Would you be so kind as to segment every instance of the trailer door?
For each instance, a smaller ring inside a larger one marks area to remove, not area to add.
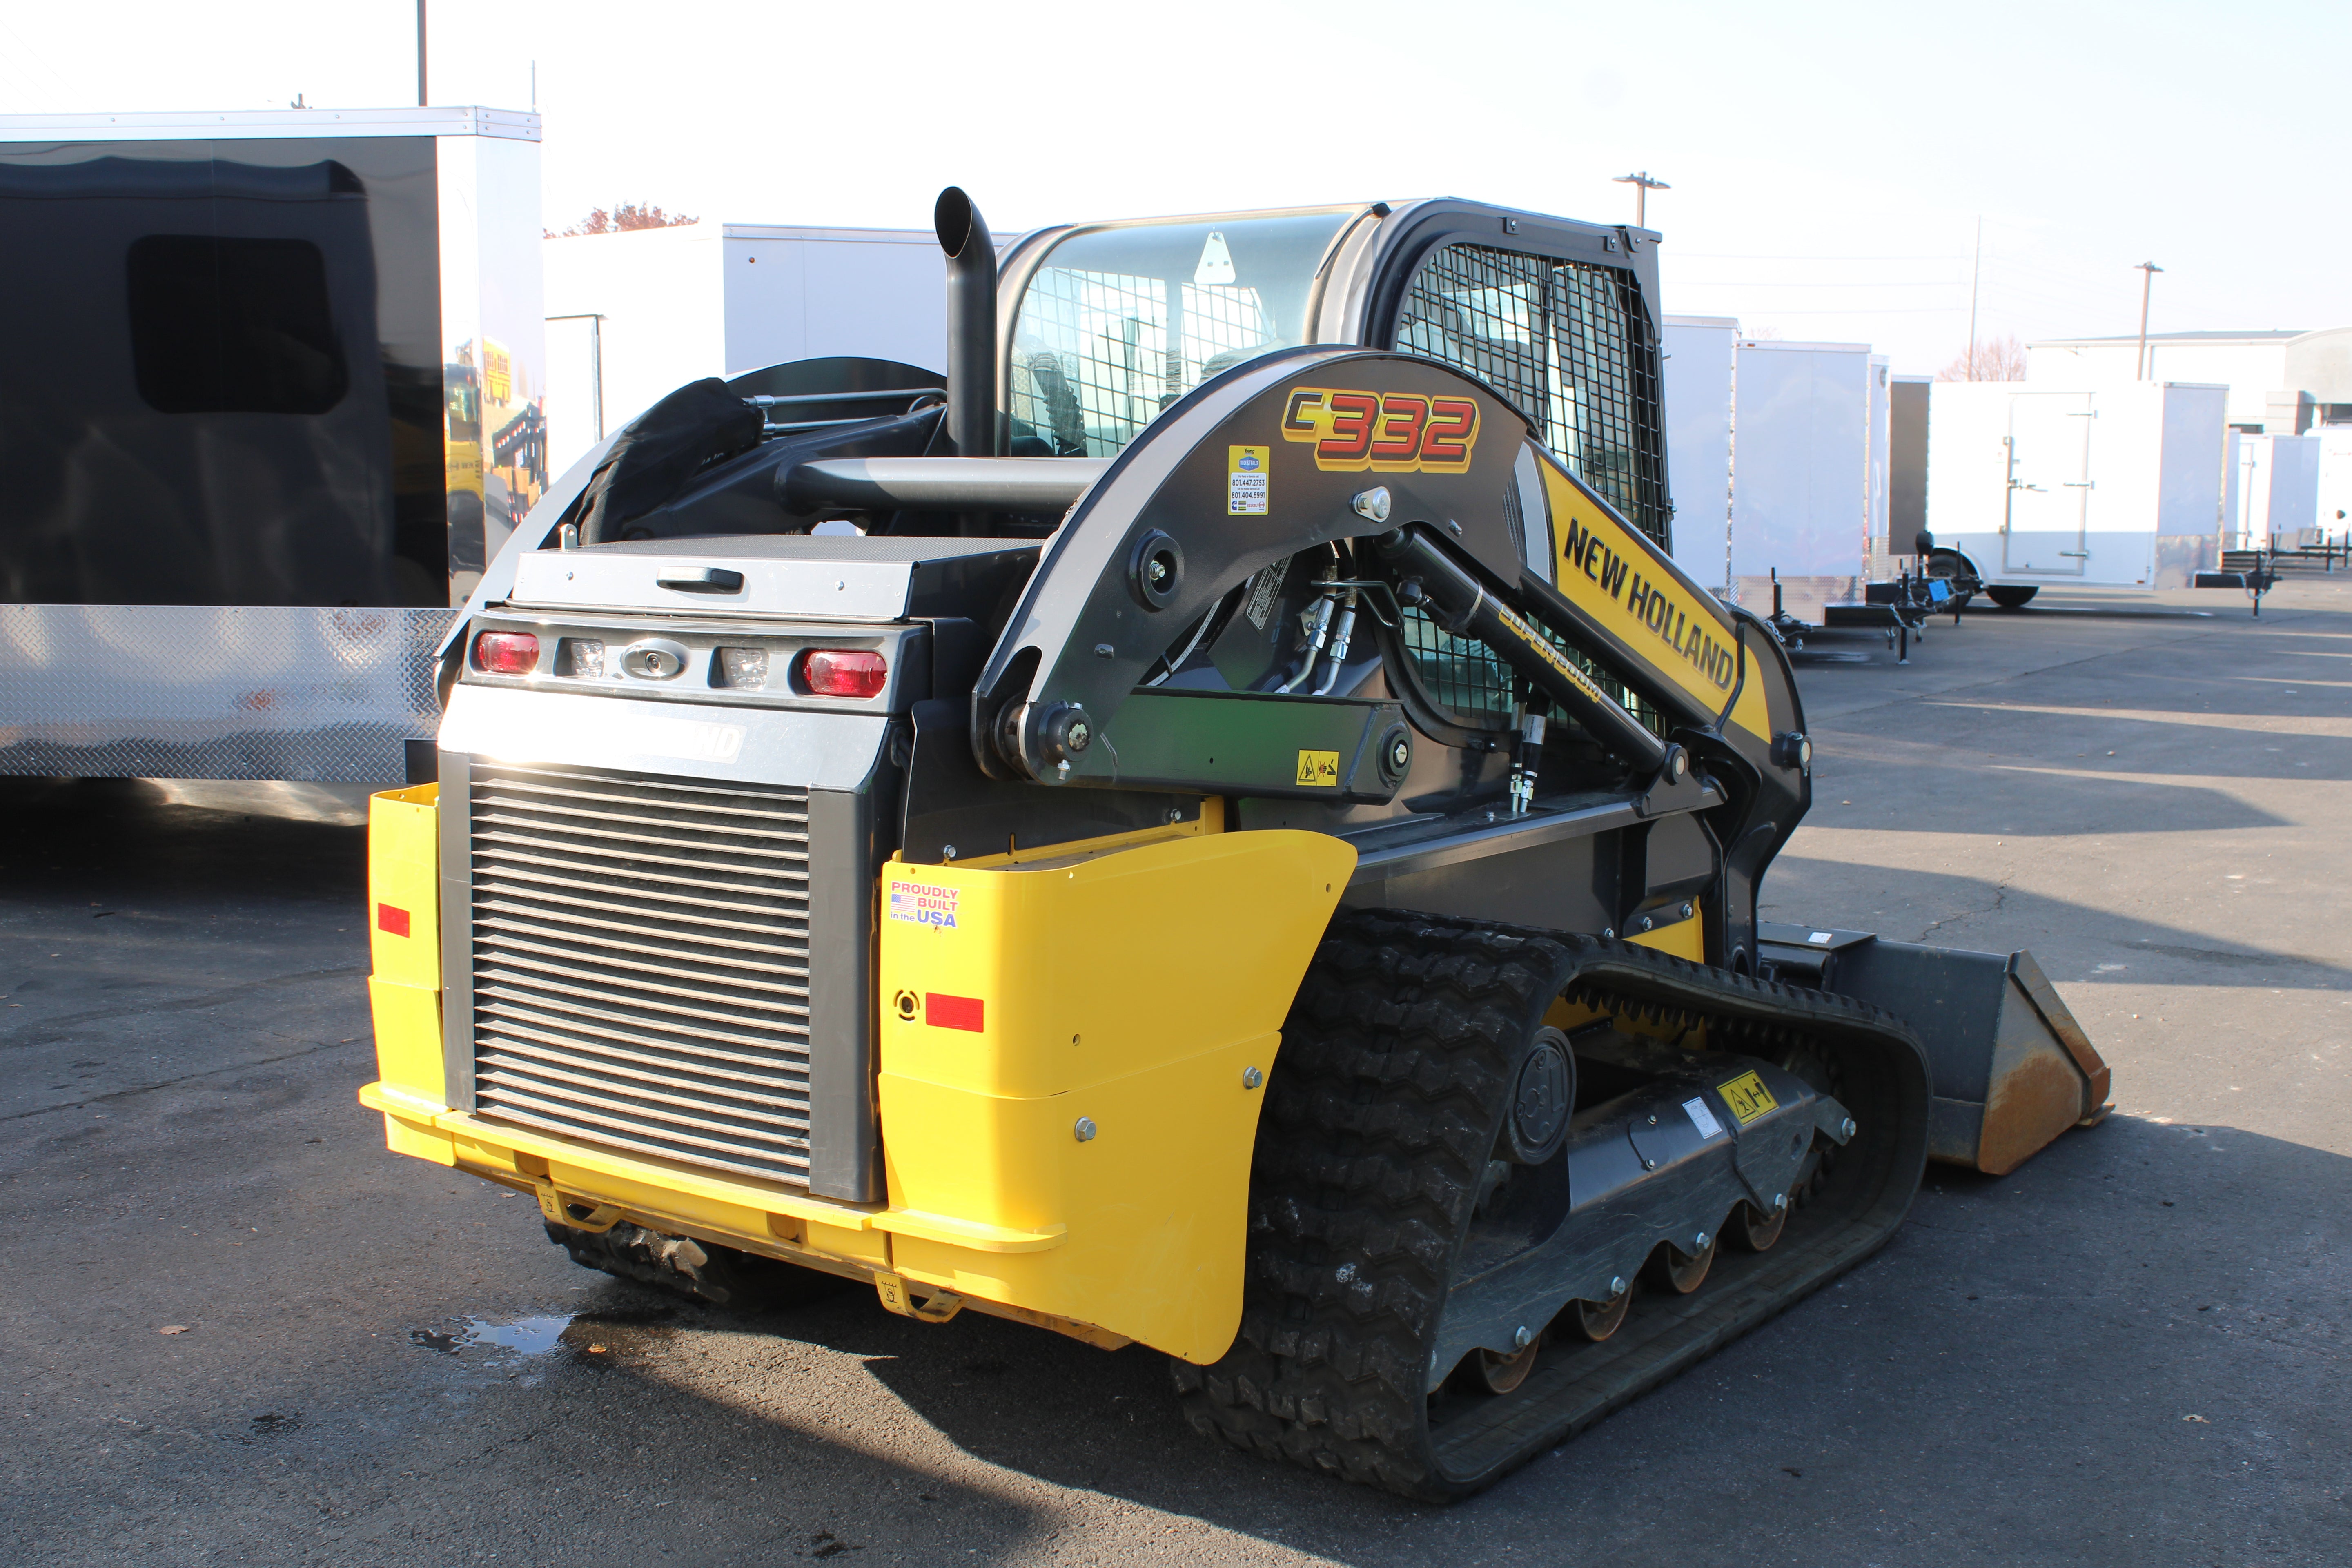
[[[2090,393],[2020,394],[2011,397],[2007,447],[2009,476],[2003,530],[2002,571],[2084,576],[2087,556],[2086,533],[2087,498],[2091,489],[2090,442],[2095,416]]]

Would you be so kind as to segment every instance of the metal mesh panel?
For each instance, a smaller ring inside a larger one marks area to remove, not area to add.
[[[1514,673],[1484,641],[1459,637],[1444,629],[1422,609],[1406,606],[1400,626],[1400,638],[1416,680],[1430,701],[1473,724],[1487,715],[1509,716],[1514,709]]]
[[[1398,632],[1413,678],[1428,700],[1474,728],[1491,716],[1509,717],[1515,710],[1517,679],[1509,666],[1486,642],[1448,633],[1419,607],[1405,606]],[[1581,653],[1546,626],[1533,622],[1558,650],[1654,734],[1665,736],[1666,718],[1637,695],[1632,694],[1613,674]]]
[[[1397,328],[1396,347],[1465,369],[1486,380],[1544,425],[1546,445],[1663,549],[1668,540],[1655,354],[1633,279],[1621,269],[1562,261],[1473,245],[1440,247],[1417,272]]]
[[[627,775],[583,768],[498,764],[474,761],[469,782],[476,1097],[481,1115],[640,1152],[793,1183],[807,1182],[809,1128],[809,903],[806,792]]]
[[[1020,347],[1010,368],[1010,416],[1049,440],[1056,456],[1115,456],[1167,407],[1203,380],[1265,350],[1274,335],[1274,323],[1255,289],[1049,267],[1039,269],[1022,300]]]

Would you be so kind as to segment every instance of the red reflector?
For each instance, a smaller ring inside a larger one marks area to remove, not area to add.
[[[880,693],[887,683],[887,665],[881,653],[866,650],[807,649],[797,659],[801,682],[813,694],[866,700]]]
[[[930,1026],[977,1032],[983,1031],[983,1000],[931,993],[926,993],[924,1009],[926,1020]]]
[[[479,635],[475,643],[474,657],[476,667],[488,673],[506,675],[528,675],[535,669],[539,655],[539,640],[535,635],[528,633],[488,631]]]
[[[377,919],[378,928],[388,933],[404,938],[411,935],[411,915],[407,910],[379,902]]]

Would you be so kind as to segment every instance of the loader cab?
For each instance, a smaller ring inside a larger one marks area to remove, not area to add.
[[[1671,515],[1661,412],[1656,236],[1644,230],[1580,223],[1468,201],[1440,199],[1068,226],[1037,231],[1012,246],[1003,262],[999,298],[1001,449],[1009,455],[1113,458],[1164,411],[1214,375],[1267,353],[1306,343],[1349,344],[1408,353],[1475,374],[1531,419],[1549,450],[1663,549],[1669,549]]]
[[[1001,451],[1012,456],[1113,458],[1169,409],[1226,370],[1305,343],[1345,343],[1406,353],[1475,374],[1527,416],[1553,455],[1664,550],[1671,545],[1660,393],[1655,236],[1453,199],[1086,224],[1037,231],[1013,246],[1003,262],[999,299]],[[1364,624],[1350,668],[1307,681],[1311,693],[1397,698],[1421,730],[1458,752],[1489,754],[1512,727],[1525,692],[1493,647],[1447,631],[1423,610],[1405,607],[1391,625]],[[1285,631],[1313,608],[1317,578],[1345,574],[1335,562],[1306,552],[1260,574],[1211,620],[1177,637],[1150,679],[1166,687],[1287,692],[1296,668]],[[1593,667],[1591,673],[1660,733],[1660,718]],[[1499,773],[1470,786],[1500,788]]]

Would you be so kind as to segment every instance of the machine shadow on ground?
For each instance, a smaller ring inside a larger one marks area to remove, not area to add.
[[[116,901],[169,897],[195,900],[208,906],[257,899],[330,900],[356,911],[366,893],[365,827],[283,815],[304,807],[290,797],[256,797],[263,810],[241,811],[180,803],[173,783],[137,780],[0,778],[0,812],[27,829],[15,852],[0,861],[0,887],[15,897],[69,896],[87,902],[93,892]]]
[[[741,1324],[741,1332],[785,1334],[864,1356],[877,1383],[967,1454],[1012,1472],[1126,1500],[1346,1563],[1425,1562],[1452,1544],[1539,1546],[1574,1562],[1698,1561],[1732,1529],[1814,1540],[1826,1561],[1851,1560],[1822,1529],[1822,1495],[1788,1472],[1843,1479],[1843,1512],[1896,1507],[1913,1541],[1997,1546],[1999,1526],[1958,1500],[1995,1489],[2047,1540],[2100,1526],[2061,1477],[2020,1475],[2018,1451],[2053,1443],[2174,1474],[2190,1492],[2222,1449],[2259,1468],[2312,1449],[2284,1434],[2326,1414],[2329,1396],[2310,1384],[2298,1408],[2249,1392],[2273,1382],[2280,1350],[2321,1360],[2331,1354],[2337,1325],[2318,1314],[2347,1272],[2327,1240],[2352,1208],[2352,1159],[2238,1131],[2125,1121],[2072,1138],[2034,1166],[2000,1179],[1935,1168],[1912,1226],[1857,1272],[1477,1499],[1448,1510],[1414,1505],[1225,1451],[1181,1428],[1160,1356],[1137,1347],[1110,1355],[971,1313],[938,1328],[899,1322],[859,1296],[801,1319]],[[2226,1199],[2242,1189],[2303,1194],[2319,1226],[2284,1217],[2278,1235],[2252,1247]],[[1770,1399],[1722,1399],[1723,1388],[1761,1377]],[[2184,1494],[2177,1542],[2201,1535]],[[2151,1421],[2136,1405],[2150,1398],[2166,1407]]]

